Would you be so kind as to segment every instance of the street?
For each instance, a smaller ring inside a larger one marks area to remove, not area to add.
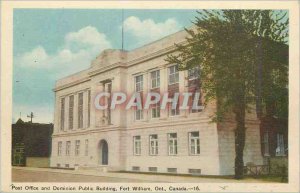
[[[44,171],[34,171],[19,169],[14,169],[13,167],[12,172],[12,181],[15,182],[150,182],[145,180],[133,179],[119,178],[115,177],[99,176],[85,175],[77,174],[63,173]]]
[[[242,180],[234,180],[233,178],[227,177],[222,178],[218,177],[191,176],[177,175],[152,174],[138,173],[110,172],[102,172],[95,170],[72,170],[58,169],[44,168],[22,167],[12,167],[12,181],[15,182],[107,182],[116,183],[120,182],[129,183],[135,182],[146,183],[156,183],[160,182],[167,183],[180,183],[184,182],[189,183],[250,183],[265,183],[265,181],[257,179],[251,178],[246,178]]]

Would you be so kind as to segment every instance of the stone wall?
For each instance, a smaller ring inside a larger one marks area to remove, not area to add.
[[[49,167],[50,165],[50,158],[48,157],[27,157],[26,160],[26,167],[40,167],[38,168],[45,167]]]

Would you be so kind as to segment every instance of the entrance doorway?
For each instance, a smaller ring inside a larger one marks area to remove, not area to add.
[[[102,165],[108,165],[108,144],[106,140],[101,140],[99,143],[99,164]]]

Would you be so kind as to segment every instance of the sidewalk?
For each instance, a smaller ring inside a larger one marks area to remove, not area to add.
[[[102,172],[95,170],[70,170],[60,169],[44,168],[22,167],[12,167],[13,169],[22,170],[32,171],[45,172],[61,173],[77,175],[95,176],[126,179],[138,180],[142,179],[146,181],[152,182],[177,183],[265,183],[267,182],[261,180],[249,178],[241,180],[229,179],[215,178],[211,177],[191,176],[182,176],[170,175],[166,175],[146,174],[132,173],[110,172]]]

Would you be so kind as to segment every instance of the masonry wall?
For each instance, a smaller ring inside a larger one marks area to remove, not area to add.
[[[76,134],[56,137],[53,138],[52,149],[51,163],[50,167],[59,167],[66,168],[68,163],[68,168],[74,168],[75,166],[94,167],[98,167],[101,163],[99,144],[101,140],[106,140],[108,144],[108,161],[109,167],[108,169],[112,171],[117,170],[124,170],[124,158],[120,157],[125,154],[119,152],[123,149],[119,147],[125,143],[122,143],[121,134],[121,130],[117,128],[108,131],[102,130],[91,132],[84,134],[80,133]],[[75,155],[75,141],[80,139],[80,151],[79,155]],[[71,141],[70,155],[66,155],[66,141]],[[62,143],[62,153],[59,157],[58,152],[58,143],[60,140]],[[88,145],[88,155],[85,155],[85,141],[87,138],[89,142]]]
[[[224,122],[219,124],[218,125],[218,133],[219,149],[220,151],[219,155],[220,165],[220,175],[234,175],[235,149],[235,139],[234,132],[236,123],[232,122]],[[259,125],[259,121],[246,121],[246,136],[244,152],[244,165],[251,163],[258,165],[263,165],[263,158],[261,154],[260,132]]]
[[[206,175],[219,175],[218,145],[218,141],[216,125],[198,121],[198,123],[175,123],[158,127],[132,129],[128,130],[127,139],[128,148],[127,149],[127,158],[126,171],[132,171],[134,167],[140,167],[140,171],[144,172],[148,172],[150,167],[157,167],[157,172],[164,173],[168,173],[167,168],[177,168],[177,173],[181,173],[185,174],[189,173],[189,169],[201,169],[201,174]],[[189,132],[193,132],[195,131],[199,131],[200,137],[200,155],[191,155],[189,152],[189,141],[188,136]],[[169,155],[168,148],[168,133],[177,133],[178,145],[178,155]],[[158,135],[158,155],[149,155],[149,135],[156,134]],[[133,148],[133,137],[138,135],[141,135],[141,155],[134,155]]]

